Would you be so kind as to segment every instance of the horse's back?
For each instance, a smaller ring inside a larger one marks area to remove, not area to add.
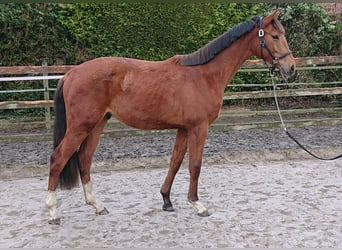
[[[148,61],[128,58],[110,57],[104,57],[88,61],[75,67],[66,75],[65,84],[71,100],[76,106],[76,102],[87,102],[86,107],[92,110],[96,109],[103,115],[107,112],[111,113],[121,121],[130,126],[140,129],[156,129],[175,128],[189,126],[193,123],[205,118],[209,115],[214,117],[218,114],[220,107],[220,101],[213,109],[207,105],[209,92],[205,80],[200,75],[195,67],[185,67],[177,64],[177,57],[171,58],[164,61]],[[203,102],[204,106],[200,108],[201,104]],[[202,112],[198,112],[199,108]]]

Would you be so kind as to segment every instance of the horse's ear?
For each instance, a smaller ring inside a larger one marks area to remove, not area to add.
[[[280,10],[276,10],[274,11],[264,18],[265,23],[268,23],[272,21],[273,20],[277,19],[281,12]]]

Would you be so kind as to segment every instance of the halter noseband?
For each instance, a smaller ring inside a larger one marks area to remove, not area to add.
[[[259,26],[258,35],[260,39],[260,44],[261,56],[266,66],[269,67],[270,73],[272,76],[274,73],[276,64],[282,59],[291,54],[292,54],[292,51],[290,50],[287,52],[283,54],[278,57],[275,57],[272,52],[266,44],[264,37],[263,22],[263,17],[260,17],[258,25]],[[268,53],[271,57],[273,61],[272,64],[272,66],[269,66],[266,61],[263,54],[263,50],[264,48],[266,49]]]

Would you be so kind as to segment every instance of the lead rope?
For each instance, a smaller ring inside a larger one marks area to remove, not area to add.
[[[291,134],[287,129],[284,122],[280,109],[277,96],[276,90],[276,86],[274,80],[274,71],[273,73],[270,69],[270,74],[272,81],[274,98],[277,110],[281,123],[281,125],[287,135],[302,149],[315,158],[320,160],[329,161],[335,160],[342,157],[342,154],[339,155],[335,157],[329,158],[320,157],[309,150],[305,147],[295,138]]]

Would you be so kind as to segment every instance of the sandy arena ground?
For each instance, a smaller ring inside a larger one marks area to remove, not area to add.
[[[49,225],[45,203],[48,169],[48,159],[51,152],[51,142],[40,142],[0,144],[0,231],[0,247],[28,247],[32,248],[69,247],[220,247],[342,247],[342,160],[328,161],[315,160],[300,150],[278,129],[258,130],[221,132],[210,133],[206,146],[199,188],[200,200],[209,208],[210,216],[205,218],[197,216],[194,209],[187,201],[188,173],[186,159],[176,178],[171,195],[176,212],[165,212],[161,210],[162,202],[159,190],[166,174],[174,135],[143,136],[115,138],[103,137],[94,158],[93,173],[94,190],[98,198],[102,201],[111,214],[97,217],[93,208],[85,205],[82,188],[66,191],[58,191],[58,209],[63,218],[60,226]],[[293,130],[304,138],[304,142],[326,157],[341,153],[341,128],[313,127]]]

